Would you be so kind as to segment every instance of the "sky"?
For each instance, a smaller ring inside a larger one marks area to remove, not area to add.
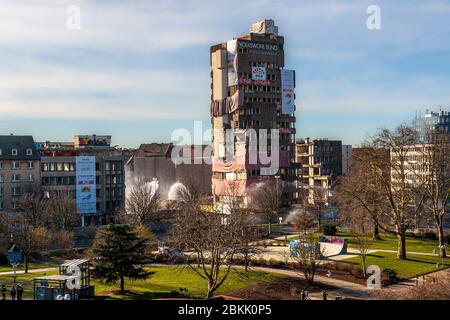
[[[296,70],[297,137],[340,139],[346,144],[357,145],[379,128],[408,123],[414,118],[416,110],[450,110],[450,1],[398,0],[394,1],[358,0],[303,1],[295,0],[160,0],[68,0],[0,0],[0,134],[32,134],[36,141],[68,141],[76,134],[109,134],[113,136],[113,144],[125,147],[137,147],[140,143],[169,142],[173,131],[179,128],[194,129],[194,121],[202,121],[204,130],[209,129],[210,80],[209,47],[248,32],[253,22],[262,18],[274,19],[281,35],[285,36],[286,68]],[[381,15],[381,30],[368,30],[366,23],[370,15],[366,11],[370,5],[378,5]],[[69,29],[67,24],[72,12],[66,10],[75,4],[80,10],[80,29]]]

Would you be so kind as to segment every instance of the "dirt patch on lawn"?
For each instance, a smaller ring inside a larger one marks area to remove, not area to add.
[[[300,294],[301,290],[306,290],[312,293],[324,290],[330,291],[338,288],[335,287],[316,283],[312,286],[308,286],[303,279],[293,278],[287,278],[285,279],[281,279],[265,283],[260,283],[254,284],[240,290],[227,294],[229,296],[240,298],[247,300],[300,300]]]

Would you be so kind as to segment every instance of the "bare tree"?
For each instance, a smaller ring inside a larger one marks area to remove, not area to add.
[[[172,231],[172,236],[173,246],[180,251],[188,252],[185,263],[192,271],[207,282],[207,291],[206,298],[212,297],[216,291],[226,280],[231,270],[233,263],[233,259],[242,246],[243,222],[243,215],[236,214],[235,208],[232,208],[232,214],[223,215],[202,210],[201,199],[198,195],[195,185],[189,185],[182,191],[184,196],[180,198],[183,203],[175,214],[175,222]]]
[[[54,192],[48,200],[47,211],[48,209],[50,224],[53,230],[57,230],[62,229],[70,232],[71,231],[80,224],[80,215],[77,213],[76,202],[73,195],[73,192],[69,191],[57,191],[59,192]]]
[[[25,273],[28,273],[28,268],[29,258],[31,254],[35,252],[45,248],[48,244],[50,240],[50,236],[46,228],[42,226],[35,227],[32,223],[32,219],[27,216],[22,214],[18,214],[11,217],[10,224],[13,226],[12,231],[13,236],[13,240],[21,250],[24,258]]]
[[[414,221],[421,215],[425,198],[422,191],[423,183],[414,178],[408,163],[408,152],[406,147],[414,144],[416,140],[416,133],[412,128],[402,125],[393,130],[383,129],[376,135],[369,140],[365,146],[365,150],[355,157],[359,164],[360,182],[353,180],[356,185],[347,184],[342,187],[341,191],[352,197],[372,218],[375,223],[383,230],[397,236],[398,240],[397,258],[406,260],[406,233]],[[350,167],[350,171],[356,170]],[[358,174],[352,178],[358,178]]]
[[[437,131],[430,134],[430,143],[422,146],[415,146],[419,151],[419,160],[414,164],[415,168],[414,172],[417,174],[419,179],[423,181],[422,185],[425,196],[424,207],[427,213],[429,213],[437,228],[440,252],[440,257],[446,257],[444,230],[443,222],[445,217],[449,212],[447,207],[450,200],[450,134]]]
[[[340,209],[340,218],[342,225],[349,225],[350,227],[354,224],[354,220],[363,217],[365,221],[369,219],[372,230],[372,239],[381,240],[378,220],[382,217],[379,213],[383,210],[389,210],[383,198],[381,198],[379,193],[375,192],[376,185],[372,183],[370,173],[366,168],[367,163],[366,159],[372,158],[373,153],[379,153],[378,157],[389,159],[389,155],[387,150],[375,150],[372,148],[361,148],[358,152],[355,150],[349,160],[349,172],[344,176],[339,177],[337,181],[334,194]],[[385,167],[386,175],[389,168]]]
[[[258,187],[254,191],[252,197],[252,206],[258,213],[266,218],[268,222],[268,234],[270,238],[272,235],[272,224],[275,218],[278,216],[281,204],[282,196],[284,191],[284,187],[280,179],[274,178],[276,179],[271,179],[263,183]]]
[[[364,277],[367,277],[366,270],[366,263],[367,255],[369,254],[372,237],[370,231],[372,226],[372,222],[369,216],[368,216],[363,212],[357,210],[348,222],[350,227],[352,231],[355,236],[356,248],[358,250]]]
[[[314,219],[312,218],[310,213],[306,211],[301,211],[301,212],[298,217],[295,221],[294,224],[294,228],[298,231],[305,236],[309,233],[309,231],[313,229],[316,225]]]
[[[44,199],[37,193],[33,191],[22,194],[18,199],[17,202],[17,210],[20,212],[26,213],[29,219],[31,224],[35,227],[46,225],[48,222],[48,202]]]
[[[314,216],[317,223],[318,230],[320,231],[322,226],[322,222],[325,214],[328,208],[329,195],[329,191],[327,188],[314,186],[314,187],[303,188],[302,191],[303,196],[302,197],[302,203],[304,210]]]
[[[314,282],[314,278],[316,273],[319,266],[322,255],[318,241],[316,237],[312,233],[304,236],[302,240],[297,243],[299,244],[292,248],[291,249],[290,256],[295,262],[294,267],[302,273],[308,285],[312,285]]]
[[[161,198],[158,192],[156,187],[153,187],[149,184],[142,180],[140,180],[131,186],[130,192],[126,200],[126,213],[131,220],[132,220],[134,225],[146,225],[158,219],[160,213],[161,205]]]

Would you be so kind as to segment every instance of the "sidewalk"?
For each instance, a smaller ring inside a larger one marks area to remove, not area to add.
[[[50,267],[46,268],[30,269],[29,268],[28,273],[39,273],[51,271],[58,270],[58,267]],[[5,275],[13,275],[14,272],[12,271],[7,271],[5,272],[0,272],[0,276]],[[24,270],[20,270],[15,273],[17,274],[23,274],[25,273]]]
[[[360,284],[354,283],[333,278],[323,277],[325,276],[315,275],[315,282],[321,283],[339,288],[339,289],[328,291],[330,300],[337,296],[342,296],[354,298],[359,299],[364,299],[368,298],[370,290],[367,287]],[[271,268],[263,267],[252,267],[250,269],[259,271],[272,273],[286,275],[292,277],[300,278],[304,279],[302,274],[294,271],[288,270]],[[322,300],[321,294],[315,294],[309,298],[316,298]]]

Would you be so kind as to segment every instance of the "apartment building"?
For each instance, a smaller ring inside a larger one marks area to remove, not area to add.
[[[242,205],[247,205],[251,200],[251,190],[257,183],[279,176],[285,185],[286,193],[284,199],[286,204],[292,203],[295,183],[295,168],[293,164],[295,133],[295,71],[285,69],[284,44],[284,37],[278,34],[274,21],[264,19],[253,24],[250,32],[223,43],[212,46],[210,50],[211,74],[211,108],[210,112],[213,131],[213,165],[212,190],[215,203],[219,209],[231,194],[240,199]],[[277,161],[260,161],[263,156],[277,157]],[[271,136],[271,130],[278,130],[276,135]],[[230,191],[230,184],[235,189]]]
[[[17,200],[23,193],[32,192],[40,192],[40,156],[37,150],[32,136],[1,135],[0,138],[0,211],[9,212],[15,212],[17,209]]]
[[[41,191],[49,197],[59,192],[70,192],[76,200],[78,212],[82,215],[82,225],[102,225],[110,222],[117,209],[123,207],[125,199],[125,181],[124,158],[121,150],[110,146],[111,136],[75,136],[73,142],[46,142],[38,143],[41,160]],[[83,172],[84,168],[88,168],[87,172]]]
[[[309,189],[319,188],[327,190],[331,189],[335,179],[343,173],[342,166],[342,142],[337,140],[320,139],[312,140],[308,137],[302,141],[295,144],[295,161],[299,164],[300,168],[298,170],[298,187],[296,195],[298,198],[302,197],[302,191]]]

